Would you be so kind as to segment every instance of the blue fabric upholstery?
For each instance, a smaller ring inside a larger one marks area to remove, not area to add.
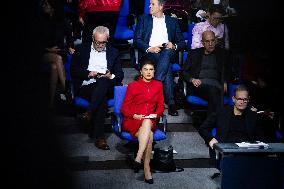
[[[276,130],[275,133],[275,137],[278,142],[279,142],[283,141],[284,137],[280,130]]]
[[[144,14],[149,14],[149,12],[150,0],[145,0],[144,9]]]
[[[188,38],[188,32],[183,32],[183,36],[186,41]]]
[[[192,23],[188,25],[188,34],[187,38],[188,36],[187,40],[188,38],[187,44],[189,49],[191,49],[192,39],[192,31],[195,25],[195,23]]]
[[[116,31],[114,37],[115,39],[122,40],[128,40],[133,39],[134,35],[134,31],[132,29],[128,28],[127,23],[127,17],[129,14],[129,0],[124,0],[122,6],[121,6],[119,15],[118,20],[116,27]]]
[[[181,68],[179,64],[175,63],[171,65],[172,72],[177,72],[181,70]]]
[[[212,136],[215,137],[216,135],[216,128],[213,128],[211,132]]]
[[[208,102],[205,100],[201,98],[196,96],[191,95],[186,97],[187,102],[189,102],[191,104],[204,106],[208,106]]]
[[[186,97],[186,101],[191,104],[203,106],[208,106],[208,102],[205,100],[201,98],[196,96],[191,95]],[[234,96],[234,92],[235,88],[239,85],[237,84],[231,84],[230,82],[228,89],[229,87],[229,96],[224,96],[223,102],[224,100],[224,105],[231,105],[232,107],[233,103],[232,98]]]
[[[68,53],[66,59],[65,64],[64,62],[64,67],[66,75],[66,79],[67,81],[71,81],[71,69],[70,71],[71,67],[72,59],[72,55]]]
[[[81,97],[77,96],[74,98],[74,105],[77,107],[85,109],[88,109],[90,105],[90,102],[87,100]],[[114,99],[109,99],[107,103],[108,105],[108,107],[113,107],[114,105]]]
[[[120,110],[127,90],[127,86],[115,86],[114,93],[114,109],[113,111],[115,115],[117,118],[113,123],[113,131],[122,139],[129,141],[138,141],[137,139],[132,137],[129,132],[124,131],[120,131],[119,125],[121,126],[122,121],[123,123],[123,118]],[[153,139],[154,141],[158,141],[166,139],[166,134],[160,130],[158,128],[154,133]]]

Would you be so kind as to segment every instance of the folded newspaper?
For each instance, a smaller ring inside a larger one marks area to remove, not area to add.
[[[252,142],[245,142],[237,143],[235,144],[239,146],[237,147],[248,148],[256,148],[260,149],[264,148],[268,148],[270,146],[266,143],[260,142],[261,141],[258,141],[254,142],[250,143]]]

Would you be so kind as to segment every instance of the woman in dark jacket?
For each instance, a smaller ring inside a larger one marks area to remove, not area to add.
[[[74,54],[74,43],[73,43],[71,26],[67,22],[64,17],[63,6],[61,7],[57,1],[47,0],[43,0],[40,5],[40,9],[41,17],[40,22],[41,38],[42,52],[43,50],[42,63],[50,65],[49,95],[49,108],[54,108],[54,100],[58,81],[60,84],[61,90],[65,92],[65,79],[66,81],[64,66],[63,64],[68,52],[69,53]]]

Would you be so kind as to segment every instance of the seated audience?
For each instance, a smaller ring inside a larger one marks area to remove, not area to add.
[[[202,42],[204,47],[192,50],[187,61],[184,65],[182,73],[183,79],[188,83],[189,94],[197,96],[206,99],[208,102],[208,111],[207,116],[214,112],[218,111],[223,103],[223,90],[227,93],[227,87],[226,78],[228,78],[228,74],[226,66],[226,53],[223,48],[215,47],[216,39],[213,31],[206,31],[202,33]]]
[[[139,146],[137,154],[133,164],[135,172],[138,172],[140,167],[142,167],[142,158],[144,161],[144,170],[145,182],[153,185],[153,179],[151,174],[150,163],[152,148],[153,136],[153,132],[157,129],[157,125],[161,116],[164,111],[164,103],[163,86],[160,81],[153,80],[154,76],[154,67],[155,63],[150,59],[144,58],[146,59],[142,59],[140,66],[141,66],[140,73],[141,75],[138,81],[135,81],[129,84],[127,90],[121,110],[124,118],[123,123],[123,130],[130,132],[133,137],[138,138]]]
[[[209,9],[208,14],[208,19],[204,22],[197,23],[194,27],[192,31],[192,40],[191,49],[195,49],[198,48],[203,47],[202,38],[202,33],[209,30],[214,32],[217,39],[217,41],[216,45],[226,49],[227,51],[229,48],[229,40],[228,29],[226,25],[222,23],[223,15],[225,14],[223,9],[221,5],[217,4],[213,4]]]
[[[71,72],[75,90],[75,94],[90,101],[90,106],[89,115],[92,122],[92,126],[89,132],[89,136],[92,141],[94,141],[96,147],[103,150],[108,150],[110,149],[104,136],[104,123],[107,111],[107,101],[109,97],[109,92],[113,92],[114,85],[120,85],[123,79],[124,74],[122,69],[118,50],[114,48],[108,43],[109,37],[109,28],[102,26],[98,26],[93,31],[93,42],[85,43],[79,45],[74,57],[74,61],[71,66]]]
[[[134,36],[134,45],[138,48],[139,52],[139,58],[145,54],[156,62],[155,69],[155,79],[163,82],[164,86],[165,100],[168,107],[168,114],[174,116],[178,116],[178,112],[175,104],[173,91],[174,85],[172,73],[171,68],[171,63],[175,60],[177,51],[185,48],[186,47],[184,39],[178,23],[177,19],[164,14],[163,9],[165,2],[164,0],[151,0],[149,5],[151,15],[142,15],[139,19],[136,28]]]

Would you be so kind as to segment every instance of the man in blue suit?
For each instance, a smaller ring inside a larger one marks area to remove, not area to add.
[[[168,106],[168,113],[173,116],[178,116],[174,100],[173,89],[173,79],[171,69],[171,64],[175,59],[176,55],[176,51],[183,49],[187,46],[186,45],[178,23],[177,19],[163,14],[164,0],[151,0],[149,8],[151,15],[142,15],[139,19],[136,28],[134,38],[134,45],[138,48],[139,52],[139,57],[145,55],[152,59],[156,62],[155,73],[155,79],[163,82],[164,88],[165,100]]]
[[[74,94],[89,100],[91,105],[90,110],[91,119],[92,123],[92,127],[89,132],[89,137],[93,140],[96,147],[103,150],[108,150],[110,149],[104,137],[104,122],[107,111],[107,101],[109,92],[113,92],[114,85],[120,85],[123,79],[124,74],[122,69],[118,50],[114,48],[108,43],[109,37],[109,28],[102,26],[98,26],[93,31],[93,42],[80,44],[76,51],[71,68],[72,78],[75,90]]]

